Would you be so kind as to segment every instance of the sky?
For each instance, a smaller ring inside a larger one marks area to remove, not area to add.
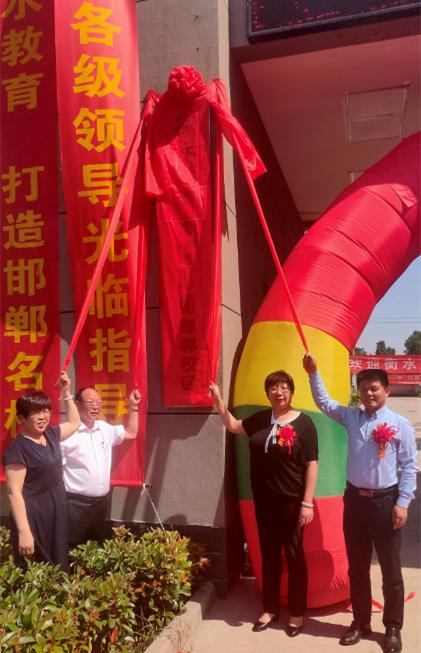
[[[407,269],[403,275],[397,280],[376,306],[367,324],[358,341],[356,346],[363,347],[369,355],[370,352],[374,355],[377,341],[384,340],[387,346],[395,347],[397,354],[404,354],[404,343],[408,336],[415,330],[421,330],[421,257],[418,257]]]

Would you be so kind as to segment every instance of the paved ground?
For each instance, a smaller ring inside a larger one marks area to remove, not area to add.
[[[257,653],[296,652],[341,653],[348,649],[355,653],[381,653],[381,644],[384,631],[381,611],[374,611],[372,618],[373,636],[371,640],[363,640],[350,649],[339,647],[338,640],[352,619],[344,603],[322,609],[309,611],[306,618],[304,632],[295,639],[288,638],[284,631],[287,615],[283,613],[279,624],[261,633],[252,633],[251,626],[261,612],[260,596],[253,579],[243,578],[238,581],[226,600],[218,600],[207,614],[184,649],[184,653]],[[403,632],[403,650],[407,653],[421,653],[421,549],[420,545],[421,511],[421,476],[419,476],[417,499],[411,505],[409,518],[404,530],[402,560],[406,595],[415,592],[415,597],[407,601],[405,608],[405,624]],[[391,398],[389,405],[393,409],[407,416],[416,426],[418,444],[421,444],[421,398]],[[382,603],[381,579],[379,567],[374,561],[372,571],[373,597]]]
[[[421,397],[389,397],[388,402],[387,401],[389,408],[407,417],[415,427],[417,438],[421,438]]]

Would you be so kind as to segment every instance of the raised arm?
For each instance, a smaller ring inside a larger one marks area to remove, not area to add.
[[[124,433],[124,439],[136,439],[138,432],[138,414],[141,401],[141,394],[137,389],[133,389],[128,398],[129,402],[129,408],[127,421]]]
[[[33,554],[35,549],[34,537],[31,531],[27,517],[26,508],[22,492],[24,482],[26,475],[26,467],[20,463],[13,463],[5,466],[7,491],[12,514],[18,531],[18,547],[20,555],[25,556],[29,556]]]
[[[60,383],[62,390],[62,397],[66,407],[66,421],[60,424],[60,439],[61,441],[72,435],[78,428],[81,422],[79,414],[71,392],[71,382],[67,372],[61,372],[60,379]]]
[[[303,360],[303,365],[304,369],[309,375],[310,386],[313,398],[319,410],[330,417],[334,420],[342,424],[346,425],[346,417],[347,413],[350,409],[340,404],[336,401],[331,399],[325,387],[317,367],[317,363],[315,358],[309,353],[305,353]]]
[[[222,422],[228,431],[234,434],[241,435],[246,435],[246,432],[243,426],[242,420],[236,419],[227,408],[221,395],[218,385],[211,381],[209,384],[209,391],[212,397],[213,403],[220,416]]]

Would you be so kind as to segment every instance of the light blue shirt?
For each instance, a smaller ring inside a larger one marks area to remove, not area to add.
[[[321,411],[346,428],[348,436],[348,447],[347,478],[350,483],[359,488],[374,489],[383,489],[399,483],[399,494],[397,505],[406,508],[414,497],[414,491],[416,487],[416,475],[418,470],[416,445],[414,428],[408,420],[384,406],[370,416],[364,409],[356,407],[347,407],[330,398],[318,371],[310,374],[310,384],[313,397],[316,404]],[[377,425],[384,423],[397,428],[396,434],[387,444],[384,458],[379,458],[377,444],[373,441],[372,434]],[[398,475],[399,467],[401,470],[400,479]]]

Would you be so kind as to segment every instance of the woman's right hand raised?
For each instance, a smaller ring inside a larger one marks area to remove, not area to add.
[[[27,557],[33,555],[35,551],[35,545],[34,538],[31,531],[29,529],[19,534],[19,539],[18,544],[19,554],[24,557]]]
[[[222,400],[221,392],[220,391],[219,387],[215,382],[211,381],[210,380],[209,387],[209,392],[214,402]]]
[[[218,412],[224,425],[231,433],[244,435],[246,433],[242,425],[242,421],[235,418],[230,412],[226,406],[222,397],[219,386],[215,382],[211,381],[209,383],[209,393],[211,396],[215,408]]]

